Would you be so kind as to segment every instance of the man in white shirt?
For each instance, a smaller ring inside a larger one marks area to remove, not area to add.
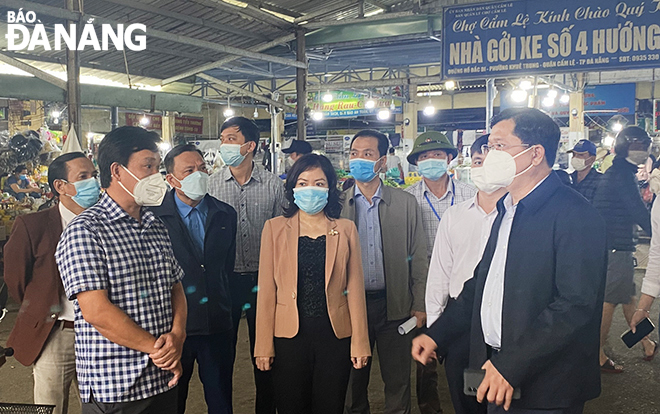
[[[450,177],[448,166],[457,156],[458,152],[456,148],[445,135],[437,131],[428,131],[419,135],[407,159],[411,165],[417,165],[422,176],[422,180],[404,190],[414,196],[421,209],[425,234],[427,238],[427,254],[430,259],[438,227],[447,209],[451,206],[472,199],[477,191],[474,187]],[[416,384],[418,404],[421,414],[437,414],[442,412],[438,391],[438,382],[437,367],[435,361],[426,365],[417,364],[417,380]]]
[[[404,180],[404,171],[401,162],[400,158],[395,154],[395,148],[390,146],[389,151],[387,158],[387,173],[388,177],[395,177]]]
[[[483,166],[485,184],[495,187],[505,187],[509,193],[497,203],[498,215],[494,221],[490,236],[473,278],[466,282],[458,299],[449,306],[427,332],[413,340],[413,358],[424,363],[432,359],[436,349],[444,353],[458,336],[470,331],[470,368],[483,370],[484,377],[479,385],[474,384],[478,402],[488,400],[488,413],[539,414],[578,414],[583,412],[585,402],[600,395],[599,342],[607,259],[605,222],[583,196],[563,184],[552,171],[560,136],[559,127],[549,116],[538,110],[529,108],[511,108],[503,111],[491,121],[492,129]],[[519,390],[520,398],[512,401],[515,389]]]
[[[51,189],[59,199],[58,205],[40,212],[17,217],[11,236],[5,247],[5,279],[11,295],[22,306],[7,344],[15,349],[14,357],[25,366],[33,365],[34,387],[34,404],[55,405],[55,414],[67,414],[71,386],[78,396],[74,346],[75,337],[73,324],[75,319],[73,303],[66,297],[55,259],[56,247],[63,229],[79,214],[98,200],[100,186],[96,180],[96,171],[91,161],[81,151],[62,155],[54,160],[49,167],[48,178]]]
[[[426,292],[427,325],[430,327],[438,318],[447,306],[459,296],[465,282],[473,277],[474,271],[481,257],[489,237],[492,225],[497,215],[496,202],[507,193],[503,187],[492,191],[482,181],[482,164],[485,157],[480,147],[488,144],[488,135],[484,135],[475,141],[471,148],[473,182],[479,190],[473,198],[450,207],[444,214],[438,228],[430,264]],[[445,368],[453,405],[457,414],[463,414],[485,412],[485,405],[478,403],[474,397],[466,396],[463,391],[463,370],[469,366],[469,335],[466,333],[455,340],[450,346],[445,356]]]

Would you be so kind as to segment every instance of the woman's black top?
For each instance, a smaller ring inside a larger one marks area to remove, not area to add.
[[[299,238],[298,251],[298,290],[297,303],[300,318],[315,318],[327,316],[327,305],[325,291],[325,269],[326,247],[326,235],[313,239],[307,236],[303,236]]]

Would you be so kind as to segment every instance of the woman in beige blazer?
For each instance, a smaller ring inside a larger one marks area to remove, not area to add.
[[[366,365],[371,354],[368,333],[362,264],[358,232],[353,222],[339,217],[341,210],[336,175],[329,159],[315,154],[308,154],[297,160],[288,174],[285,193],[290,203],[283,217],[274,218],[266,222],[262,235],[256,314],[256,340],[254,354],[259,370],[272,370],[278,414],[343,414],[345,396],[352,366],[359,370]]]

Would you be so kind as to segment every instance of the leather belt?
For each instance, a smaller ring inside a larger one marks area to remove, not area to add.
[[[55,326],[61,326],[65,329],[74,329],[74,323],[73,321],[63,320],[58,320],[55,322]]]

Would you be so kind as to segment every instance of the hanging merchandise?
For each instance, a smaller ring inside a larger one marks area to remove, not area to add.
[[[52,132],[46,127],[41,127],[39,131],[40,138],[43,144],[43,148],[41,153],[50,153],[52,152],[57,153],[61,152],[61,151],[56,142],[56,139]]]
[[[18,162],[26,162],[38,156],[43,146],[43,144],[38,133],[32,130],[14,135],[9,142],[9,148],[16,153]]]

